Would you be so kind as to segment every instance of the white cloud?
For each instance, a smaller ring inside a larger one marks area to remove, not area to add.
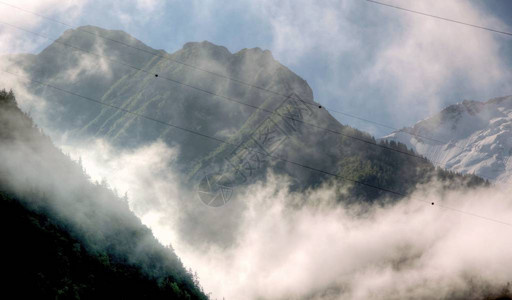
[[[90,0],[72,0],[68,1],[48,0],[24,0],[20,1],[6,1],[8,5],[0,4],[0,17],[3,22],[55,38],[69,27],[44,18],[50,18],[74,26],[80,26],[77,21],[84,17],[92,23],[98,14],[103,18],[108,18],[112,20],[116,20],[126,28],[140,25],[162,14],[165,1],[157,0],[106,1]],[[35,36],[2,23],[0,30],[0,53],[32,53],[41,46],[50,43],[47,39]]]
[[[149,13],[153,12],[164,3],[160,0],[136,0],[137,9],[139,9]]]
[[[463,99],[452,99],[455,94],[474,98],[500,96],[511,92],[512,73],[502,50],[504,41],[501,36],[491,32],[377,5],[364,1],[323,1],[319,2],[303,1],[261,1],[253,5],[253,9],[272,29],[272,50],[275,56],[286,65],[300,69],[301,75],[313,84],[317,98],[328,107],[338,109],[400,127],[428,116],[446,105]],[[397,1],[387,3],[482,26],[506,29],[506,25],[467,0],[445,1]],[[383,109],[376,117],[373,112],[376,106]],[[354,120],[343,118],[344,123]],[[409,114],[396,114],[405,110]],[[317,69],[309,70],[310,65]]]
[[[233,13],[243,9],[256,20],[268,25],[269,44],[274,56],[286,65],[296,69],[312,83],[319,100],[329,107],[347,110],[357,115],[376,118],[367,111],[377,106],[384,107],[377,117],[378,121],[399,127],[421,119],[437,111],[440,107],[458,100],[449,97],[461,95],[477,98],[510,93],[512,78],[512,73],[503,56],[500,37],[494,33],[380,6],[362,1],[271,1],[247,1],[242,4],[221,3],[214,1],[193,1],[188,4],[190,9],[194,11],[190,23],[205,36],[216,36],[220,20],[216,14],[220,6]],[[116,1],[76,0],[63,3],[52,0],[39,1],[23,1],[12,4],[42,14],[64,20],[71,24],[83,19],[94,23],[98,18],[108,19],[111,26],[119,27],[146,40],[145,26],[154,20],[162,20],[171,8],[168,2],[157,0],[146,0]],[[505,28],[504,24],[465,0],[447,1],[389,1],[388,3],[493,28]],[[0,30],[0,52],[29,52],[49,42],[1,25]],[[5,7],[0,13],[2,19],[39,32],[51,31],[50,27],[58,25],[26,13]],[[396,111],[408,110],[408,115],[395,116]],[[309,64],[316,68],[310,71]],[[393,116],[392,120],[381,120]]]
[[[352,299],[412,299],[481,298],[489,291],[499,291],[507,285],[512,275],[509,267],[512,261],[510,234],[512,227],[443,209],[442,205],[505,221],[512,218],[512,203],[509,198],[510,188],[484,188],[473,191],[461,191],[439,194],[432,185],[427,189],[418,189],[410,198],[393,205],[370,207],[367,213],[361,214],[361,207],[337,205],[333,202],[335,191],[328,187],[302,194],[289,194],[284,178],[270,177],[267,184],[256,184],[242,190],[238,197],[222,208],[207,208],[188,191],[181,188],[179,175],[167,167],[174,159],[176,150],[170,149],[160,142],[131,151],[117,152],[103,141],[96,146],[80,150],[85,167],[98,178],[104,176],[121,192],[128,190],[131,206],[164,244],[171,243],[186,266],[198,272],[203,288],[218,299]],[[199,242],[189,235],[200,234],[203,229],[212,235],[207,243]],[[230,243],[216,242],[229,230],[236,232]],[[190,210],[197,212],[194,222],[185,222],[184,215],[191,214]],[[236,228],[225,227],[226,219],[237,219],[228,225]],[[232,207],[241,208],[233,212]]]
[[[446,88],[453,88],[453,84],[458,81],[470,85],[472,90],[487,91],[504,82],[510,82],[512,74],[504,63],[499,51],[500,46],[496,34],[463,25],[450,23],[436,19],[382,7],[383,13],[397,17],[400,22],[399,28],[395,28],[397,33],[389,34],[389,42],[380,50],[375,58],[375,64],[366,70],[365,85],[370,78],[370,83],[384,86],[388,86],[397,91],[398,98],[394,108],[402,107],[406,105],[411,108],[415,105],[430,106],[430,112],[439,110],[441,91]],[[416,10],[484,26],[499,28],[504,28],[504,24],[493,18],[479,11],[467,1],[417,1],[411,2],[395,1],[392,2]]]
[[[292,64],[296,63],[312,52],[326,53],[331,56],[335,57],[347,50],[353,48],[360,43],[350,33],[354,26],[348,19],[348,15],[353,4],[349,2],[329,1],[316,2],[306,1],[288,1],[260,1],[252,4],[254,13],[258,14],[270,24],[272,31],[272,50],[276,56],[282,59],[284,64]]]
[[[36,1],[30,0],[14,1],[5,2],[9,5],[4,4],[0,4],[0,17],[3,22],[28,30],[37,32],[45,35],[49,30],[48,24],[54,26],[56,25],[34,14],[36,14],[59,19],[65,22],[72,20],[81,13],[82,6],[85,1],[81,0],[64,1],[50,0]],[[0,32],[0,53],[30,53],[36,50],[40,46],[48,43],[47,39],[34,36],[6,24],[2,24]]]
[[[227,249],[213,246],[209,252],[195,252],[193,246],[183,249],[177,247],[184,260],[197,270],[207,291],[213,291],[216,296],[224,296],[228,299],[237,299],[243,295],[247,299],[295,299],[311,297],[315,299],[440,299],[458,296],[467,298],[483,296],[488,286],[498,289],[506,286],[511,275],[507,266],[512,262],[512,257],[508,250],[512,243],[506,238],[512,229],[506,226],[473,219],[427,205],[414,199],[430,200],[506,220],[512,216],[512,203],[506,200],[506,193],[494,193],[489,190],[483,190],[471,195],[464,193],[453,193],[441,200],[438,195],[417,193],[412,199],[384,209],[376,208],[367,218],[355,217],[349,208],[328,206],[315,209],[306,206],[298,210],[287,208],[286,203],[299,195],[288,195],[274,185],[266,186],[253,186],[241,199],[251,204],[244,216],[244,224],[236,246]],[[323,191],[318,191],[306,197],[305,201],[314,201],[318,198],[333,196]],[[482,197],[486,198],[486,203],[481,202]],[[491,250],[485,245],[493,245]]]
[[[204,288],[218,298],[239,299],[310,297],[320,299],[443,298],[457,292],[468,291],[477,296],[487,286],[503,287],[512,275],[509,267],[512,261],[509,227],[446,211],[416,200],[432,201],[502,220],[509,220],[512,216],[509,190],[482,189],[475,192],[450,193],[442,197],[434,193],[418,192],[410,199],[386,208],[373,208],[372,213],[363,218],[354,216],[353,208],[326,204],[315,207],[289,208],[288,203],[301,200],[329,202],[333,195],[330,189],[315,191],[305,195],[287,194],[284,183],[275,178],[267,185],[254,185],[224,207],[213,211],[180,187],[180,176],[169,168],[177,150],[168,148],[161,142],[134,150],[118,151],[102,140],[94,144],[65,148],[82,156],[85,167],[94,179],[106,178],[120,193],[127,191],[131,200],[131,207],[142,220],[153,229],[160,241],[172,244],[187,265],[198,271]],[[352,87],[357,90],[371,83],[398,97],[385,100],[391,109],[404,106],[413,114],[416,106],[424,99],[433,100],[426,105],[432,110],[438,109],[440,95],[448,82],[462,81],[477,89],[492,89],[496,82],[510,80],[510,73],[499,55],[499,44],[492,34],[431,19],[368,6],[363,6],[378,18],[395,19],[399,27],[392,24],[387,38],[378,42],[362,72],[354,81]],[[355,23],[351,14],[362,9],[359,2],[330,2],[288,1],[280,2],[264,1],[252,3],[252,8],[271,24],[274,53],[286,63],[294,64],[313,52],[324,54],[334,61],[348,59],[364,49],[369,38],[362,35],[364,25]],[[488,20],[478,24],[498,27],[497,21],[484,17],[466,1],[439,2],[407,2],[413,8],[467,21]],[[68,11],[77,16],[86,2],[29,1],[15,4],[42,14],[48,11],[57,11],[57,17],[66,17]],[[147,19],[151,16],[134,17],[128,13],[130,4],[146,12],[157,11],[161,2],[137,0],[126,4],[107,3],[103,7],[114,7],[116,16],[127,26]],[[26,52],[39,46],[41,41],[20,40],[17,32],[4,28],[0,34],[1,52]],[[2,10],[0,17],[7,21],[37,29],[43,21],[34,17],[19,17],[10,10]],[[329,88],[336,92],[338,87],[334,78]],[[199,15],[210,17],[204,8]],[[209,239],[199,243],[207,234]]]

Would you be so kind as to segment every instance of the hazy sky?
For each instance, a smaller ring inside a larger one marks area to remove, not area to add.
[[[185,1],[141,0],[117,1],[81,0],[58,1],[54,0],[28,1],[1,0],[22,8],[63,21],[74,26],[94,25],[112,29],[122,29],[154,48],[175,52],[186,42],[207,40],[227,47],[232,53],[244,48],[258,47],[271,50],[275,58],[308,81],[314,92],[315,100],[327,107],[400,128],[425,118],[446,106],[466,99],[481,100],[512,94],[512,37],[405,12],[359,0],[335,1],[313,1],[299,0],[273,1],[269,0],[253,1],[195,0]],[[383,2],[465,22],[512,32],[512,2],[505,0],[473,1],[464,0],[442,1],[425,1],[383,0]],[[58,37],[67,27],[0,4],[1,20],[35,31]],[[1,52],[35,52],[47,45],[48,41],[0,24]],[[341,122],[369,131],[378,136],[388,133],[388,129],[333,113]]]

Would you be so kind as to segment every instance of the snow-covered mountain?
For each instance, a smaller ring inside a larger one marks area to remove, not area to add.
[[[471,101],[466,100],[446,108],[439,113],[417,123],[413,126],[399,130],[382,138],[404,143],[418,153],[426,157],[439,166],[462,173],[473,173],[493,181],[503,183],[512,181],[512,128],[512,96],[494,98],[486,102]]]

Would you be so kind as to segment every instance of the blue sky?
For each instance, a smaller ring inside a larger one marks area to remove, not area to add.
[[[327,107],[398,128],[412,124],[438,111],[445,106],[467,99],[484,100],[494,97],[512,94],[512,37],[408,13],[359,0],[335,1],[313,1],[299,0],[273,1],[269,0],[251,1],[196,0],[186,1],[135,0],[125,1],[73,0],[64,2],[54,0],[22,1],[2,0],[8,3],[63,21],[74,26],[94,25],[112,29],[122,29],[152,47],[172,52],[181,48],[186,42],[207,40],[226,47],[233,52],[246,48],[258,47],[271,50],[275,58],[308,81],[314,92],[315,100]],[[512,32],[512,1],[502,0],[476,1],[461,0],[445,1],[424,1],[382,0],[387,3],[466,22]],[[0,4],[4,20],[57,38],[67,27],[54,23]],[[0,24],[0,37],[4,38],[2,52],[36,52],[49,43]],[[389,133],[389,129],[341,115],[332,114],[342,122],[381,136]]]

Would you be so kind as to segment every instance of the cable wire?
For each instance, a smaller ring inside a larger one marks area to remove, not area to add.
[[[127,43],[103,36],[97,33],[80,28],[76,28],[75,30],[95,36],[105,40],[117,43],[122,45],[172,62],[177,63],[195,70],[203,72],[256,89],[270,93],[282,97],[288,97],[287,95],[268,89],[228,76],[205,69],[180,61],[172,58],[167,55],[166,56],[144,49],[136,47]],[[403,129],[400,129],[351,114],[322,106],[323,109],[341,115],[380,126],[394,131],[403,132],[409,135],[436,142],[445,144],[452,145],[463,150],[465,149],[452,142],[447,142],[433,138],[409,132]],[[74,26],[66,23],[34,12],[2,1],[0,1],[0,4],[14,8],[25,12],[70,28],[74,28]],[[314,99],[307,99],[304,104],[316,106],[318,105],[311,103]]]
[[[472,24],[448,18],[438,16],[409,9],[389,4],[372,0],[365,0],[368,2],[388,7],[408,12],[417,14],[434,18],[450,22],[459,24],[476,28],[489,31],[496,33],[512,36],[512,33],[494,29],[477,25]]]
[[[241,101],[234,98],[222,95],[197,87],[171,78],[165,77],[132,65],[119,60],[108,57],[89,51],[50,37],[0,20],[0,23],[37,36],[47,39],[56,43],[97,57],[105,59],[124,66],[168,81],[180,85],[202,92],[215,97],[242,105],[271,114],[276,114],[282,117],[307,125],[307,126],[349,138],[387,150],[396,152],[428,162],[441,167],[447,167],[447,163],[427,159],[426,157],[409,152],[386,146],[373,141],[347,134],[333,129],[327,128],[285,115],[280,114],[268,109],[263,108],[256,105],[249,104]],[[297,99],[304,104],[312,104],[298,98],[287,96],[287,98]],[[479,174],[479,176],[487,180],[493,180]]]
[[[25,79],[72,95],[99,104],[142,118],[153,121],[160,124],[168,126],[193,134],[224,143],[237,146],[229,142],[172,124],[113,105],[74,93],[43,82],[31,79]],[[152,55],[167,60],[213,75],[279,96],[289,97],[280,93],[221,74],[197,67],[150,51],[133,46],[124,42],[102,36],[96,33],[81,29],[76,30],[91,34],[106,40],[114,42]],[[403,132],[410,135],[446,144],[451,144],[461,149],[466,149],[455,144],[416,134],[354,115],[344,112],[324,107],[322,107],[326,110],[400,132]],[[371,0],[365,0],[368,2],[443,20],[490,31],[507,35],[512,36],[512,33],[497,30],[454,20],[424,13]],[[367,184],[332,173],[264,153],[258,152],[259,153],[311,170],[377,189],[400,196],[407,196],[398,192]],[[73,26],[49,17],[0,1],[1,4],[26,12],[56,23],[72,28]],[[442,205],[437,205],[443,208],[476,217],[506,225],[512,226],[512,224],[489,218]],[[392,148],[387,147],[362,139],[346,135],[345,136],[357,139],[363,142],[408,155],[413,156],[428,161],[425,157],[419,156]],[[226,97],[167,78],[161,78],[196,89],[214,96],[225,98]],[[4,24],[48,39],[63,44],[63,43],[45,36],[5,22],[0,22]],[[119,61],[114,61],[129,67],[148,73],[150,72]],[[98,56],[98,55],[71,45],[66,46]],[[258,109],[263,108],[236,101],[238,103]],[[338,134],[345,135],[344,134],[325,128],[319,128]],[[19,77],[22,76],[3,70],[3,72]],[[308,105],[312,105],[316,106],[316,104],[307,102],[302,102]],[[291,120],[301,121],[293,118]],[[247,150],[255,152],[254,150],[248,149]],[[418,200],[423,202],[427,201]]]
[[[235,144],[225,140],[208,135],[180,126],[163,121],[149,116],[114,105],[76,93],[39,80],[25,78],[24,76],[5,70],[0,70],[1,71],[25,80],[31,82],[57,90],[94,103],[118,110],[127,114],[129,114],[167,126],[178,129],[185,132],[196,135],[229,145],[239,147],[240,145]],[[279,160],[314,171],[339,178],[348,181],[390,193],[396,195],[405,197],[405,194],[370,184],[365,183],[354,179],[352,179],[333,173],[295,162],[278,156],[252,149],[242,146],[245,149],[251,152],[267,156],[271,158]]]
[[[388,147],[382,144],[362,138],[350,135],[333,129],[327,128],[285,115],[273,111],[259,106],[246,103],[234,98],[218,94],[192,85],[170,78],[159,75],[116,59],[114,59],[89,51],[50,37],[0,20],[0,23],[37,36],[41,37],[62,45],[88,54],[114,62],[127,67],[171,82],[180,85],[202,92],[215,97],[242,105],[271,114],[276,114],[281,117],[304,124],[310,127],[349,138],[384,149],[420,159],[421,160],[432,163],[439,166],[446,166],[446,164],[434,161],[431,161],[424,157],[407,151],[403,151],[395,148]],[[308,103],[298,98],[288,96],[288,98],[298,99],[304,104]]]
[[[225,140],[221,139],[173,124],[133,111],[95,99],[81,95],[77,93],[63,89],[51,84],[41,81],[27,78],[24,76],[5,70],[0,70],[3,72],[27,81],[51,88],[61,92],[69,94],[78,98],[114,109],[134,116],[152,121],[162,125],[167,126],[192,134],[232,146],[239,147],[240,145],[235,144]],[[316,172],[320,173],[354,183],[365,186],[395,195],[403,197],[407,196],[406,194],[367,183],[313,167],[277,156],[245,147],[242,147],[251,152],[267,156],[273,159],[279,160],[291,164]],[[462,214],[478,218],[492,222],[512,227],[512,223],[508,223],[503,221],[469,212],[441,204],[439,207]],[[414,199],[414,200],[434,205],[434,203],[419,199]]]

